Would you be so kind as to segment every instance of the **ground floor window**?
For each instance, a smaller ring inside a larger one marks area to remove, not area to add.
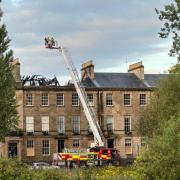
[[[34,143],[33,139],[28,139],[26,143],[27,152],[27,156],[34,156],[35,152],[34,154]]]
[[[125,139],[125,153],[128,154],[132,154],[132,140],[130,139]]]
[[[80,145],[80,140],[78,139],[74,139],[73,142],[73,147],[79,147]]]
[[[42,154],[45,155],[49,155],[50,153],[50,144],[49,140],[46,139],[42,141]]]

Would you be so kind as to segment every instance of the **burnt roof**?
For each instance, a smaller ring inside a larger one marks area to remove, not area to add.
[[[94,79],[92,81],[89,77],[87,78],[83,81],[83,85],[88,88],[94,87],[99,88],[111,88],[130,89],[145,89],[154,88],[156,87],[158,82],[161,78],[165,77],[166,74],[145,74],[145,76],[144,80],[140,80],[135,74],[131,73],[95,73]]]

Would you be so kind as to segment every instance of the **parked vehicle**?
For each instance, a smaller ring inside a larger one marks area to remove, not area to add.
[[[33,162],[32,169],[49,169],[51,167],[48,163],[44,162],[35,162],[34,164]]]

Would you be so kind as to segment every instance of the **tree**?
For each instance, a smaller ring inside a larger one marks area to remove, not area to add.
[[[171,116],[174,116],[180,112],[180,74],[170,74],[165,78],[160,81],[158,86],[153,95],[149,104],[144,110],[142,113],[142,116],[139,123],[139,131],[142,136],[152,137],[154,133],[157,135],[160,127],[164,122],[169,120]]]
[[[148,148],[146,148],[142,154],[136,160],[134,166],[136,171],[138,175],[138,179],[147,179],[151,180],[169,179],[176,180],[180,179],[179,168],[180,170],[180,118],[180,114],[178,114],[178,115],[171,118],[162,125],[159,130],[159,135],[155,135],[149,140],[148,144]]]
[[[12,50],[8,50],[9,46],[10,40],[7,35],[7,32],[6,27],[4,24],[0,25],[0,140],[1,140],[13,129],[17,126],[18,122],[16,106],[15,91],[15,81],[12,74],[12,69],[11,62],[13,58],[13,54]],[[0,19],[2,16],[2,12],[0,8]]]
[[[155,9],[157,14],[159,15],[159,20],[163,22],[164,22],[164,24],[159,33],[159,36],[162,38],[167,38],[170,36],[172,36],[172,45],[170,51],[170,56],[177,56],[178,62],[179,64],[180,62],[180,0],[174,0],[174,2],[170,4],[165,6],[164,8],[165,9],[160,11],[156,9]]]

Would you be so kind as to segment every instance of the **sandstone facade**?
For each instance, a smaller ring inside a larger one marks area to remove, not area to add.
[[[64,148],[71,149],[87,149],[94,140],[94,138],[91,132],[80,102],[77,106],[72,106],[72,94],[76,92],[74,86],[70,85],[64,86],[26,86],[21,84],[17,86],[16,95],[18,106],[19,120],[19,130],[11,133],[8,137],[5,138],[5,142],[0,144],[0,156],[10,157],[15,155],[17,155],[20,160],[30,163],[40,161],[45,161],[52,162],[53,154],[63,150]],[[125,74],[98,74],[94,73],[94,66],[90,60],[89,62],[82,66],[82,80],[85,85],[86,91],[92,98],[91,106],[94,110],[98,118],[100,126],[106,139],[106,145],[109,147],[113,147],[118,149],[122,158],[135,158],[140,153],[143,143],[142,138],[136,134],[137,122],[141,115],[141,111],[148,103],[154,87],[146,84],[149,82],[144,79],[144,68],[140,62],[139,66],[140,70],[138,70],[138,65],[132,66],[130,72]],[[57,97],[59,93],[63,98],[63,102],[61,105],[57,105]],[[43,94],[47,94],[47,105],[42,105]],[[110,82],[108,87],[107,78],[111,75]],[[89,85],[89,80],[94,85]],[[59,117],[65,119],[59,121]],[[27,119],[34,119],[31,121],[27,121]],[[73,120],[74,117],[80,120]],[[28,132],[29,128],[33,132]],[[132,72],[134,66],[135,72]],[[78,133],[72,129],[78,130]],[[89,68],[87,72],[85,68]],[[46,120],[42,120],[44,116]]]

